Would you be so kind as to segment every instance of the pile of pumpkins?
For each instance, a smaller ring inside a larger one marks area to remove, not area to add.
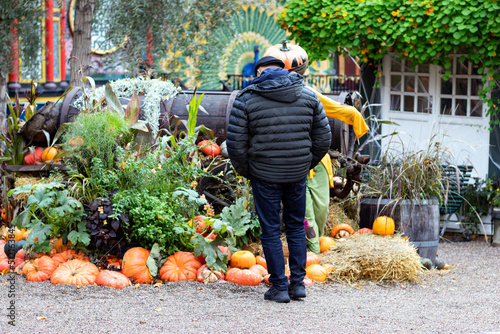
[[[151,251],[141,247],[135,247],[128,250],[124,255],[122,260],[115,259],[116,263],[115,267],[118,271],[105,269],[101,270],[81,251],[74,251],[70,242],[63,244],[62,239],[54,239],[52,252],[48,255],[26,254],[24,249],[16,250],[13,266],[4,250],[6,242],[3,238],[0,242],[0,272],[5,273],[12,270],[18,274],[25,275],[28,281],[39,282],[49,280],[54,284],[72,284],[79,285],[96,284],[120,289],[133,284],[145,284],[153,282],[155,278],[150,272],[147,263]],[[204,258],[200,256],[196,257],[193,253],[180,251],[169,256],[160,269],[158,275],[159,279],[165,282],[191,280],[206,283],[213,283],[224,280],[243,285],[254,286],[264,282],[270,284],[266,261],[264,257],[245,250],[240,250],[231,254],[228,248],[219,246],[220,250],[228,255],[229,268],[226,273],[206,267]],[[314,281],[321,282],[325,281],[329,273],[336,269],[330,264],[320,264],[321,255],[311,252],[307,252],[306,272],[305,285],[312,285]],[[332,229],[330,236],[323,236],[319,238],[321,253],[327,252],[335,243],[335,238],[347,237],[355,232],[349,224],[339,224]],[[374,223],[373,234],[388,235],[394,233],[394,221],[387,217],[378,217]],[[20,248],[18,244],[30,232],[15,229],[16,248]],[[361,229],[356,233],[373,233],[368,229]],[[290,272],[287,264],[284,271],[288,276]]]
[[[50,146],[44,149],[43,147],[36,147],[33,152],[28,152],[24,157],[24,164],[27,165],[34,165],[40,162],[46,163],[52,161],[56,162],[55,157],[59,152],[55,147]]]

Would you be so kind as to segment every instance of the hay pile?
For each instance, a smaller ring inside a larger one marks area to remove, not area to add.
[[[329,253],[321,257],[321,264],[325,263],[332,264],[336,269],[329,274],[327,280],[343,283],[352,283],[360,280],[383,281],[416,281],[422,272],[419,255],[414,247],[409,242],[399,235],[395,235],[390,237],[386,237],[370,234],[356,234],[332,246]]]

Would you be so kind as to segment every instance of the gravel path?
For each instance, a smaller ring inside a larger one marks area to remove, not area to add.
[[[263,293],[268,289],[264,284],[254,287],[242,287],[229,282],[209,285],[193,282],[170,283],[156,287],[145,285],[118,290],[97,286],[53,286],[49,282],[37,283],[27,282],[24,277],[16,276],[15,287],[15,299],[9,298],[7,280],[11,275],[0,276],[0,333],[322,333],[481,333],[500,332],[500,247],[492,248],[482,238],[471,242],[440,243],[438,253],[450,266],[450,270],[433,271],[425,275],[418,284],[395,283],[387,284],[366,283],[355,287],[339,284],[317,284],[307,289],[308,297],[303,301],[293,301],[288,304],[279,304],[263,300]],[[8,326],[7,309],[11,300],[15,301],[16,327]]]

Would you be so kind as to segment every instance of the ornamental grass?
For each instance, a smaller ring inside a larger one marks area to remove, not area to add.
[[[328,275],[327,280],[343,283],[351,284],[357,281],[363,280],[376,281],[416,281],[423,272],[420,261],[420,258],[415,247],[399,234],[391,236],[381,236],[370,234],[356,234],[336,243],[327,254],[323,255],[321,259],[321,264],[330,264],[337,268]]]

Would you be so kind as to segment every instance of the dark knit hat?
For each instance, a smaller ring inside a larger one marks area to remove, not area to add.
[[[285,65],[283,61],[277,58],[270,56],[266,56],[261,58],[260,58],[255,65],[254,70],[254,74],[257,75],[257,71],[259,67],[273,64],[283,68],[285,67]]]

